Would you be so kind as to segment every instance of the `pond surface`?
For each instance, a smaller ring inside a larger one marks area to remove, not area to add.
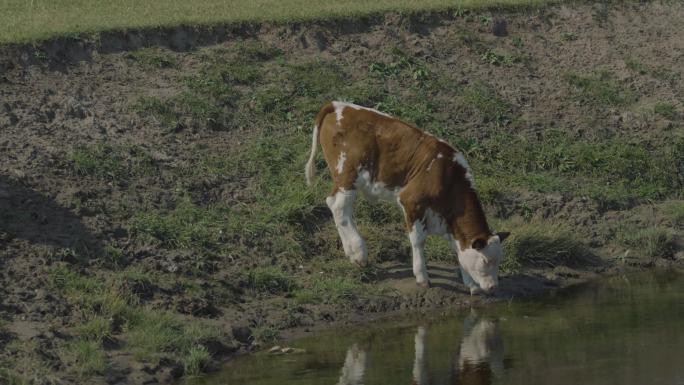
[[[240,357],[227,364],[222,371],[197,380],[196,384],[294,385],[453,384],[570,384],[669,385],[684,384],[684,275],[673,272],[654,272],[643,274],[606,278],[603,282],[589,285],[562,296],[543,300],[504,303],[484,309],[464,310],[457,315],[424,321],[418,320],[395,323],[375,324],[371,327],[333,331],[292,342],[290,346],[306,349],[306,353],[280,355],[262,354]]]

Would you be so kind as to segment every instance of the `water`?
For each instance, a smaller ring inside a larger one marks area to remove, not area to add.
[[[295,385],[452,384],[570,384],[669,385],[684,384],[684,276],[673,272],[655,272],[622,277],[612,277],[559,297],[533,301],[517,301],[474,311],[462,310],[458,315],[436,319],[407,321],[375,325],[371,328],[346,329],[317,335],[291,343],[294,347],[307,349],[307,353],[284,355],[257,354],[238,358],[226,365],[221,372],[196,380],[197,384]]]

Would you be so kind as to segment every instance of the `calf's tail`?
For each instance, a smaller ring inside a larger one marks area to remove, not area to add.
[[[319,131],[323,120],[327,114],[334,112],[334,108],[332,103],[328,103],[320,110],[315,119],[315,123],[312,138],[312,143],[310,155],[309,159],[305,167],[305,174],[307,185],[311,185],[313,178],[315,174],[315,158],[317,150],[319,139]]]
[[[306,183],[310,186],[312,184],[312,180],[315,174],[315,158],[317,150],[318,144],[318,138],[319,128],[317,124],[314,127],[312,138],[312,144],[311,149],[310,156],[305,168]]]

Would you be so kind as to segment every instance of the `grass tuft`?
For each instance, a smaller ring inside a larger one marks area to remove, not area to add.
[[[622,88],[612,73],[605,71],[600,72],[586,75],[571,73],[566,76],[566,80],[575,90],[580,101],[586,104],[593,103],[598,103],[610,106],[621,106],[635,101],[636,97],[630,92]]]
[[[248,271],[247,275],[247,279],[249,287],[256,292],[276,294],[292,292],[296,287],[294,280],[285,273],[279,267],[260,267]]]
[[[480,116],[483,122],[492,122],[498,124],[504,123],[507,119],[510,109],[506,102],[499,97],[494,89],[483,83],[478,82],[463,90],[462,95],[464,103]]]
[[[332,303],[350,301],[356,299],[363,286],[357,280],[348,277],[326,276],[315,276],[307,286],[295,292],[295,297],[298,302],[303,303]]]
[[[677,111],[674,105],[669,103],[657,103],[654,107],[654,113],[660,116],[673,121],[677,119],[678,117]]]
[[[94,145],[81,147],[74,150],[69,156],[76,174],[86,176],[94,177],[101,180],[112,181],[122,185],[127,183],[133,176],[141,176],[150,174],[155,167],[154,162],[150,154],[145,149],[135,145],[111,145],[103,143],[99,143]]]
[[[278,340],[280,336],[278,331],[275,327],[268,325],[261,325],[251,329],[251,337],[254,344],[259,345],[273,343]]]
[[[184,375],[189,376],[197,376],[202,373],[205,366],[211,358],[210,354],[205,346],[199,345],[198,346],[194,346],[188,350],[187,354],[183,358]]]
[[[171,356],[187,356],[192,348],[217,336],[217,331],[212,328],[207,328],[199,324],[187,324],[177,315],[169,312],[149,311],[143,311],[131,326],[131,330],[127,338],[129,345],[138,360],[157,360]]]
[[[593,254],[578,240],[567,230],[556,225],[550,225],[546,223],[528,223],[516,225],[515,229],[503,244],[504,259],[501,267],[503,271],[509,273],[516,272],[522,267],[527,265],[536,266],[574,265],[589,261],[593,258]]]
[[[140,64],[144,68],[152,70],[178,67],[178,63],[176,57],[169,53],[159,49],[147,48],[128,53],[126,57]]]
[[[78,339],[68,344],[67,349],[67,354],[74,363],[75,369],[81,377],[88,377],[97,374],[104,374],[104,373],[108,366],[105,355],[101,345],[95,341],[80,339]]]
[[[665,204],[663,210],[665,215],[674,227],[677,228],[684,229],[684,201],[673,201]]]
[[[672,235],[668,229],[660,227],[651,227],[639,229],[634,229],[623,227],[617,232],[617,240],[623,245],[634,249],[636,253],[643,253],[644,256],[651,258],[667,258],[672,257],[674,250],[672,243]]]

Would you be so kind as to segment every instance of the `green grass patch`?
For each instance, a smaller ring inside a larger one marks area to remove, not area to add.
[[[354,215],[358,224],[366,224],[376,226],[397,223],[403,223],[404,218],[400,208],[396,203],[379,200],[372,201],[362,195],[358,195],[359,199],[355,203]]]
[[[104,350],[98,342],[89,340],[77,339],[76,341],[70,342],[66,350],[67,354],[72,362],[76,371],[80,376],[85,377],[91,376],[97,374],[104,374],[104,373],[108,366]]]
[[[140,212],[131,219],[129,226],[129,232],[141,242],[153,244],[172,249],[187,249],[194,248],[202,250],[214,250],[220,247],[222,238],[226,228],[226,216],[230,215],[229,210],[221,206],[209,207],[202,207],[195,204],[187,197],[181,197],[174,209],[167,211],[148,211]]]
[[[506,54],[500,54],[494,51],[488,50],[481,56],[482,60],[487,63],[492,65],[499,66],[503,65],[504,66],[510,66],[520,59],[518,59],[513,56]]]
[[[433,121],[434,105],[427,100],[411,100],[401,99],[395,96],[387,96],[373,106],[378,110],[387,113],[411,124],[413,124],[419,127],[424,127],[430,124]]]
[[[664,204],[663,208],[663,212],[666,217],[671,223],[675,228],[684,228],[684,201],[672,201]]]
[[[448,241],[440,237],[436,237],[432,236],[427,238],[425,245],[425,254],[428,260],[441,261],[452,263],[457,263],[458,261],[457,253],[456,252]]]
[[[176,57],[172,54],[159,49],[151,48],[147,48],[127,53],[126,57],[140,64],[144,69],[155,70],[169,68],[174,68],[178,67],[178,63]]]
[[[121,184],[125,184],[134,176],[139,176],[149,174],[155,167],[153,159],[145,149],[134,145],[112,145],[101,143],[77,148],[68,156],[71,162],[75,173],[79,175],[90,176],[103,180],[113,181]]]
[[[283,55],[283,52],[278,48],[261,41],[244,41],[239,43],[238,48],[238,53],[241,58],[251,62],[272,60]]]
[[[630,91],[625,89],[619,84],[614,75],[606,71],[589,74],[578,74],[572,73],[567,75],[566,79],[570,86],[572,86],[577,97],[581,102],[586,104],[595,103],[611,106],[622,106],[635,101],[637,97]]]
[[[407,55],[399,49],[395,49],[392,53],[394,54],[395,60],[390,62],[374,62],[369,65],[369,74],[374,77],[381,79],[385,79],[391,77],[402,77],[406,79],[413,79],[418,85],[430,79],[431,72],[428,65],[423,61],[416,59]]]
[[[362,290],[363,285],[353,278],[336,276],[315,275],[307,285],[295,292],[295,299],[301,303],[336,303],[355,300]]]
[[[179,115],[175,110],[173,105],[156,97],[141,97],[133,108],[142,116],[149,116],[153,117],[166,126],[171,127],[175,127],[179,119]]]
[[[261,267],[252,269],[247,272],[247,281],[250,288],[256,292],[268,293],[275,294],[288,293],[292,291],[297,287],[293,279],[279,268],[277,267]]]
[[[147,309],[139,306],[138,295],[145,291],[145,285],[151,285],[151,279],[148,274],[137,270],[126,270],[103,279],[82,275],[70,270],[63,264],[49,271],[50,285],[74,307],[75,314],[81,316],[82,320],[74,329],[78,336],[67,348],[68,358],[80,375],[85,376],[104,373],[107,365],[102,347],[104,342],[117,338],[124,342],[123,350],[133,353],[136,359],[142,361],[157,361],[163,359],[168,359],[183,363],[191,374],[197,374],[209,356],[203,344],[218,337],[218,331],[213,328],[208,328],[198,321],[190,323],[173,313]]]
[[[602,141],[567,135],[563,130],[545,130],[541,136],[531,137],[497,132],[487,138],[465,146],[469,161],[474,169],[476,186],[482,189],[483,201],[492,203],[501,192],[500,185],[516,186],[545,193],[558,192],[568,195],[589,197],[597,201],[602,208],[625,208],[648,199],[675,198],[681,196],[684,180],[680,170],[684,163],[684,139],[680,138],[663,145],[651,146],[641,141],[633,141],[617,138]]]
[[[675,120],[679,117],[676,109],[674,105],[670,103],[656,103],[653,108],[655,114],[667,119],[671,120]]]
[[[182,82],[188,89],[165,99],[154,97],[141,97],[131,108],[141,116],[153,118],[168,130],[174,130],[187,127],[198,129],[225,130],[232,128],[231,121],[233,104],[240,95],[233,87],[234,79],[226,75],[226,69],[221,69],[214,66],[209,66],[200,71],[198,75],[183,77]]]
[[[9,385],[27,385],[31,383],[28,379],[24,378],[16,373],[10,368],[0,367],[0,381]]]
[[[418,2],[406,0],[383,0],[372,2],[354,0],[341,3],[333,3],[321,1],[287,0],[283,1],[259,0],[243,3],[238,6],[231,6],[218,0],[204,0],[200,2],[192,2],[151,0],[143,3],[127,4],[97,0],[92,1],[78,0],[57,3],[45,0],[26,2],[18,0],[7,0],[3,6],[4,11],[0,16],[0,43],[35,41],[58,35],[68,35],[109,30],[178,25],[203,25],[219,23],[228,23],[272,21],[284,22],[359,16],[390,10],[405,11],[415,11],[454,8],[477,9],[496,6],[539,6],[552,2],[548,0],[461,0],[457,1],[433,0]]]
[[[624,61],[627,68],[642,75],[644,75],[648,73],[648,69],[645,65],[635,59],[631,58]]]
[[[500,98],[494,89],[482,82],[477,82],[472,85],[464,89],[461,96],[464,104],[471,109],[471,111],[479,115],[484,123],[492,122],[497,124],[501,124],[507,119],[510,114],[510,108],[506,102]]]
[[[617,230],[617,239],[621,244],[634,250],[634,254],[641,254],[650,258],[667,258],[672,256],[674,252],[674,247],[672,244],[672,235],[668,229],[660,227],[635,228],[631,226],[623,226]]]
[[[137,359],[155,361],[167,357],[188,357],[197,346],[217,336],[217,331],[213,328],[208,328],[196,322],[192,323],[186,323],[177,315],[169,312],[149,311],[143,311],[132,325],[126,339],[130,348]]]
[[[278,340],[280,336],[278,330],[274,327],[270,325],[260,325],[250,329],[251,334],[251,338],[254,344],[258,346],[259,345],[273,343]]]
[[[102,247],[102,256],[107,263],[113,266],[120,267],[126,265],[127,261],[126,257],[122,249],[108,244]]]
[[[559,36],[561,36],[561,40],[564,41],[568,42],[569,41],[573,41],[577,40],[578,37],[576,33],[570,32],[564,32]]]
[[[210,358],[210,354],[205,346],[200,345],[191,347],[183,358],[184,375],[189,376],[196,376],[202,373],[204,368],[208,362]]]
[[[101,144],[90,147],[83,147],[75,150],[70,156],[74,169],[78,175],[91,175],[102,179],[117,180],[122,180],[128,177],[128,171],[124,156],[112,146]]]
[[[93,316],[90,320],[83,324],[77,326],[76,329],[77,333],[87,340],[102,343],[103,341],[110,340],[112,336],[112,329],[111,320],[102,316]]]
[[[222,65],[218,69],[222,78],[234,84],[241,85],[250,85],[259,81],[263,75],[260,71],[259,67],[250,62],[245,62],[238,61],[234,62],[229,62]]]
[[[559,265],[578,265],[591,260],[593,256],[589,249],[576,238],[573,233],[559,225],[547,223],[518,223],[510,235],[503,244],[504,259],[501,266],[502,272],[513,273],[528,265],[537,266],[553,267]],[[509,224],[508,228],[514,228]]]

